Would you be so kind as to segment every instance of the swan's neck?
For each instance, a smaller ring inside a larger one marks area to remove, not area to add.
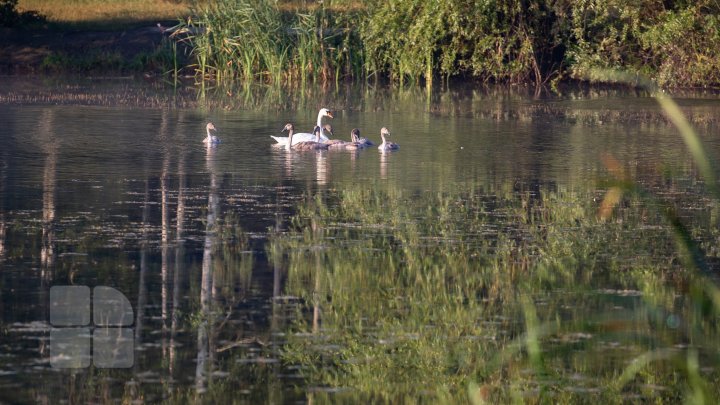
[[[318,114],[316,124],[318,128],[319,126],[319,131],[316,135],[316,140],[319,144],[320,142],[320,138],[324,136],[324,133],[322,124],[322,120],[323,114],[321,110]]]
[[[288,140],[286,145],[286,149],[289,150],[290,150],[292,145],[293,129],[290,129],[288,132]]]

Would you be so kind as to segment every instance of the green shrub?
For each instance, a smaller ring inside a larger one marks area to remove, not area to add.
[[[427,80],[434,73],[450,76],[459,74],[487,80],[518,83],[531,81],[542,82],[546,77],[558,73],[563,54],[557,52],[567,34],[561,28],[562,21],[547,1],[492,1],[455,0],[442,2],[425,1],[391,0],[373,2],[368,7],[368,23],[364,25],[363,38],[370,59],[369,63],[375,70],[388,72],[391,77],[401,80],[406,77],[414,80],[423,75]]]
[[[590,70],[598,68],[622,70],[645,75],[653,79],[661,86],[695,86],[720,84],[720,74],[716,67],[720,65],[720,33],[718,19],[720,4],[709,0],[686,4],[676,2],[673,8],[666,7],[663,2],[651,0],[636,2],[627,2],[619,0],[586,0],[575,2],[572,8],[572,36],[569,46],[568,58],[571,74],[577,78],[585,78]]]

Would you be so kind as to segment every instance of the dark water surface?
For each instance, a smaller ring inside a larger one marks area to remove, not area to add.
[[[702,342],[713,340],[716,315],[696,320],[687,275],[661,208],[625,193],[609,222],[596,219],[617,170],[663,202],[671,202],[708,259],[709,280],[714,280],[713,259],[717,253],[718,203],[707,192],[686,147],[653,99],[641,93],[578,91],[537,100],[507,89],[435,93],[428,99],[424,91],[342,90],[306,95],[233,95],[200,103],[192,96],[179,100],[136,83],[19,84],[6,82],[0,91],[0,402],[117,402],[307,402],[338,399],[391,401],[416,395],[453,401],[498,394],[556,401],[597,398],[612,378],[628,370],[630,360],[661,348],[696,349],[680,356],[683,365],[700,351],[700,374],[710,385],[717,377],[717,348]],[[50,292],[51,286],[112,286],[128,298],[133,310],[132,335],[133,360],[131,368],[53,367]],[[378,144],[380,127],[388,127],[400,151],[381,155],[375,147],[360,151],[292,152],[270,147],[286,121],[309,133],[320,106],[333,109],[336,137],[347,138],[354,127]],[[531,361],[505,380],[464,357],[419,347],[427,330],[440,328],[446,320],[448,328],[475,325],[467,331],[436,336],[438,340],[508,342],[485,348],[490,354],[519,340]],[[697,94],[678,99],[713,157],[719,153],[720,98]],[[614,400],[663,398],[664,392],[694,392],[692,383],[671,386],[672,365],[664,364],[657,378],[632,379],[616,390]],[[380,371],[344,369],[358,353],[352,343],[393,346],[393,341],[406,342],[392,350],[367,355],[368,364],[391,352],[384,385]],[[536,312],[548,376],[533,372],[533,340],[522,338]],[[423,356],[457,359],[444,372],[423,374]],[[202,144],[206,122],[213,121],[223,142],[213,149]],[[448,275],[459,265],[486,278],[463,287],[474,276]],[[435,300],[439,292],[415,293],[438,284],[448,304]]]

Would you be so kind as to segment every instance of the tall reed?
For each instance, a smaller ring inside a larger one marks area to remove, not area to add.
[[[361,64],[348,49],[348,43],[354,38],[348,27],[354,14],[348,12],[338,19],[334,13],[328,12],[322,3],[302,13],[292,13],[281,10],[277,0],[220,0],[213,2],[196,4],[193,10],[194,16],[181,24],[182,30],[188,34],[187,39],[190,43],[197,61],[198,80],[223,83],[248,82],[303,84],[320,80],[326,83],[352,71],[358,71]]]
[[[214,79],[219,82],[230,81],[235,79],[252,80],[258,77],[267,81],[278,80],[285,64],[288,46],[288,35],[282,24],[276,0],[223,0],[218,2],[198,3],[193,9],[196,17],[188,19],[183,26],[189,34],[188,38],[197,59],[197,70],[200,80]]]

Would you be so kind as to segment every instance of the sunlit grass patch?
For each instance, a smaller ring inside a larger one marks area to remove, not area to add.
[[[74,1],[52,0],[20,0],[18,6],[19,11],[35,10],[41,15],[46,16],[49,21],[53,23],[68,24],[101,28],[114,28],[120,25],[126,25],[143,22],[154,22],[177,19],[189,14],[189,1],[184,0],[174,1],[119,0],[80,0]]]

